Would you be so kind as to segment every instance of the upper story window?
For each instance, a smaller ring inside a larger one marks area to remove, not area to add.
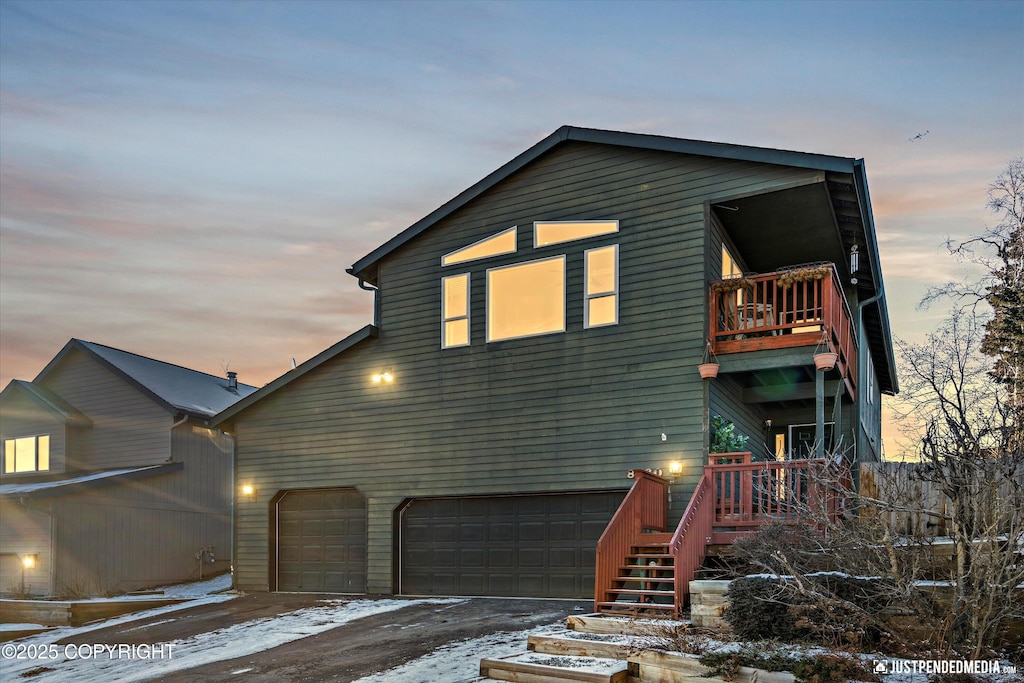
[[[441,266],[447,266],[474,260],[492,257],[516,252],[517,238],[517,225],[472,244],[442,256]]]
[[[535,248],[595,237],[618,232],[619,227],[617,219],[612,221],[539,221],[534,223],[534,244]]]
[[[589,328],[616,324],[618,320],[618,244],[585,251],[585,292],[584,327]]]
[[[491,268],[486,271],[486,341],[491,342],[565,332],[567,328],[567,263],[578,264],[582,249],[567,248],[571,253]],[[614,244],[583,251],[583,317],[584,329],[618,324],[619,288],[618,245]],[[440,332],[442,349],[464,346],[471,344],[471,272],[441,278],[441,301]],[[538,221],[534,223],[534,249],[618,233],[618,220]],[[441,257],[443,267],[517,252],[517,227],[513,226]],[[573,296],[579,296],[579,289],[574,289]]]
[[[738,261],[734,257],[726,245],[723,240],[722,249],[722,279],[730,279],[742,277],[743,274]]]
[[[551,258],[487,270],[487,341],[489,342],[565,331],[565,255]]]
[[[443,278],[442,283],[442,348],[449,348],[468,345],[470,341],[470,324],[469,320],[470,302],[470,274],[466,273]]]
[[[39,435],[4,440],[3,463],[3,474],[11,474],[49,471],[49,435]]]

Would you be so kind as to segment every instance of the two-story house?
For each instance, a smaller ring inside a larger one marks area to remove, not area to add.
[[[880,453],[880,396],[897,390],[882,279],[863,162],[854,159],[565,126],[365,256],[347,271],[375,296],[374,322],[224,411],[213,422],[236,438],[236,581],[239,589],[373,593],[578,597],[593,596],[595,545],[640,468],[672,473],[670,513],[678,519],[708,460],[709,418],[720,415],[733,423],[757,458],[804,458],[820,444],[851,459],[878,460]],[[822,351],[837,354],[832,367],[816,372],[813,356]],[[697,366],[714,359],[721,368],[715,379],[701,379]]]
[[[224,379],[91,342],[71,339],[33,381],[13,380],[0,394],[0,437],[3,447],[0,469],[0,592],[38,595],[95,594],[129,590],[199,577],[200,572],[225,571],[230,563],[233,449],[232,438],[205,425],[211,417],[257,389],[237,382],[234,372]]]

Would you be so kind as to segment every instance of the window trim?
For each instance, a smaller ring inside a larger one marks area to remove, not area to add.
[[[442,267],[446,267],[459,264],[516,253],[518,246],[518,225],[513,226],[490,235],[470,244],[447,253],[442,256],[440,262]],[[513,233],[513,246],[510,250],[506,250],[488,254],[481,256],[477,256],[466,258],[457,258],[458,254],[472,249],[489,241],[497,239],[509,233]],[[448,260],[455,256],[454,260]]]
[[[534,221],[533,226],[533,248],[537,249],[610,235],[619,233],[620,223],[618,219],[598,219],[596,220],[546,220]],[[538,225],[543,225],[576,224],[613,224],[614,228],[603,232],[577,237],[552,241],[541,244],[538,235]]]
[[[38,434],[7,438],[3,439],[2,466],[0,473],[4,476],[25,475],[51,471],[51,449],[52,435],[47,432]],[[17,463],[16,442],[25,439],[33,439],[33,469],[20,471],[16,470]],[[47,447],[46,466],[45,470],[40,468],[40,441],[45,437]],[[8,460],[8,443],[12,443],[12,461]],[[8,462],[13,469],[8,471]]]
[[[471,295],[472,277],[470,272],[443,277],[441,283],[441,348],[445,349],[462,347],[471,345]],[[449,316],[446,309],[448,300],[446,293],[446,285],[447,281],[465,277],[466,285],[465,315]],[[447,344],[447,338],[446,329],[448,324],[462,320],[466,320],[467,333],[465,343]]]
[[[591,329],[615,325],[619,324],[619,243],[593,248],[584,251],[584,329]],[[614,259],[613,288],[607,291],[591,292],[589,288],[590,253],[612,249]],[[614,321],[595,324],[590,323],[590,301],[601,298],[614,297]]]
[[[486,274],[485,316],[486,320],[486,343],[493,343],[542,336],[552,334],[564,334],[567,330],[567,316],[566,309],[567,287],[567,259],[565,253],[555,256],[540,258],[487,269]],[[562,289],[561,295],[562,315],[562,322],[561,329],[550,330],[528,334],[508,337],[492,338],[491,333],[492,314],[491,305],[491,273],[549,261],[557,261],[561,261]]]

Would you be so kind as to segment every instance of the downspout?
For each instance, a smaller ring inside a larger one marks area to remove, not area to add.
[[[866,337],[863,333],[863,309],[881,299],[884,292],[880,289],[878,293],[863,301],[857,303],[857,317],[856,326],[858,338],[857,354],[858,358],[858,371],[861,376],[857,376],[857,400],[855,406],[855,431],[856,439],[859,440],[862,427],[861,414],[862,397],[865,383],[861,379],[867,371],[865,358],[867,342]],[[856,442],[854,446],[858,462],[860,459]]]
[[[362,278],[358,278],[358,284],[361,289],[373,292],[374,296],[373,313],[373,326],[379,328],[380,310],[380,305],[379,288],[373,286],[366,283]],[[350,274],[354,274],[351,269],[346,271]]]

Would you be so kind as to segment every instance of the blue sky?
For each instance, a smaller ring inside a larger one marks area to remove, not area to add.
[[[912,339],[930,329],[942,311],[914,308],[927,286],[961,274],[942,248],[943,239],[979,232],[991,218],[984,209],[986,187],[1012,158],[1024,154],[1024,2],[414,2],[0,2],[0,382],[33,377],[70,337],[83,338],[218,374],[228,365],[249,383],[265,383],[370,321],[371,298],[343,271],[360,257],[564,124],[865,158],[895,333]]]

